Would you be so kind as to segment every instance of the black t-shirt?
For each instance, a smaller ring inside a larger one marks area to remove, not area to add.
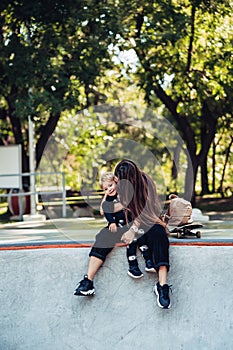
[[[119,201],[117,195],[117,194],[113,196],[107,196],[105,200],[102,205],[105,217],[109,223],[109,224],[114,223],[116,223],[117,226],[122,226],[126,224],[126,220],[125,213],[124,209],[121,210],[117,212],[114,212],[114,203],[120,202]]]

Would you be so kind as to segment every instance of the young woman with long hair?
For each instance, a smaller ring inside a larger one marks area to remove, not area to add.
[[[138,241],[143,240],[148,248],[152,253],[154,267],[158,273],[158,281],[154,287],[154,291],[157,296],[157,303],[162,308],[170,308],[169,287],[167,283],[167,273],[169,270],[169,242],[165,228],[166,224],[160,219],[161,209],[155,185],[150,177],[145,173],[131,160],[125,159],[118,163],[115,169],[115,175],[118,181],[117,190],[120,200],[119,205],[123,205],[125,209],[126,220],[127,224],[123,228],[119,228],[117,234],[113,235],[109,234],[109,230],[104,229],[100,231],[92,248],[89,255],[90,257],[87,274],[82,281],[80,281],[75,291],[74,295],[91,295],[95,293],[93,280],[97,272],[116,243],[122,241],[129,245],[137,237]],[[119,210],[118,206],[115,210]]]

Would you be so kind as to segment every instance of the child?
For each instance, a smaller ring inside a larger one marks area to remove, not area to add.
[[[105,191],[105,195],[101,204],[100,211],[102,215],[104,215],[108,222],[108,227],[111,232],[117,232],[117,227],[122,227],[126,225],[126,221],[125,212],[123,207],[119,201],[117,193],[117,182],[114,174],[110,172],[106,172],[101,176],[100,183],[100,187]],[[128,275],[134,278],[139,278],[143,277],[143,274],[139,268],[136,253],[137,253],[138,241],[136,238],[132,243],[127,246],[127,258],[129,265]],[[148,272],[155,272],[153,263],[148,247],[145,242],[141,242],[139,249],[140,249],[144,258],[146,262],[145,270]],[[114,213],[114,206],[117,211]]]

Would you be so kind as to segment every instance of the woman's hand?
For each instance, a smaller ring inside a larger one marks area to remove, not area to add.
[[[126,231],[123,235],[122,234],[121,241],[122,241],[127,244],[131,244],[133,241],[135,237],[135,233],[131,230]]]

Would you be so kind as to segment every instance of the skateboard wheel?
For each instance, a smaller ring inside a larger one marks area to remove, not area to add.
[[[179,230],[177,233],[177,238],[180,239],[181,237],[181,232]]]
[[[201,238],[201,232],[199,231],[196,232],[196,237],[199,238]]]

